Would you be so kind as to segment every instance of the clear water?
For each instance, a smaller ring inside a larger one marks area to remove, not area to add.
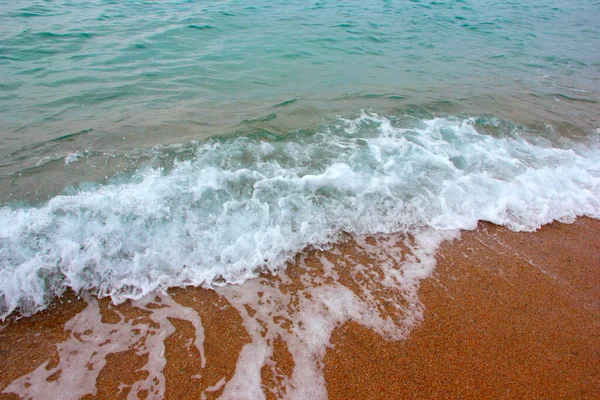
[[[329,243],[342,231],[361,233],[412,231],[425,227],[440,229],[473,228],[480,219],[527,231],[554,220],[568,221],[579,215],[598,217],[600,210],[600,105],[600,2],[596,1],[319,1],[0,1],[0,276],[0,316],[19,308],[31,312],[44,307],[48,299],[70,287],[112,296],[117,301],[170,286],[246,280],[265,264],[275,269],[307,245]]]
[[[312,114],[312,101],[340,102],[341,98],[357,100],[332,106],[345,112],[371,107],[371,97],[382,97],[389,106],[418,105],[444,107],[437,102],[456,103],[460,112],[496,112],[510,107],[501,96],[518,97],[536,111],[550,107],[543,98],[555,96],[561,101],[589,100],[597,104],[600,88],[600,30],[597,20],[600,13],[599,2],[590,0],[567,2],[555,0],[529,1],[361,1],[339,2],[285,1],[26,1],[1,1],[0,27],[0,102],[2,155],[69,134],[87,131],[81,145],[108,146],[113,131],[139,136],[135,141],[151,145],[208,134],[214,135],[246,118],[247,114],[268,115],[270,106],[295,99],[299,114]],[[138,130],[153,130],[150,139]],[[292,127],[304,128],[306,117]],[[473,107],[486,98],[484,109]],[[217,126],[211,131],[204,125]]]

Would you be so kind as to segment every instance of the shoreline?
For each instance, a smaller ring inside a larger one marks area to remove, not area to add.
[[[334,347],[326,361],[325,373],[332,399],[340,398],[568,398],[591,399],[600,397],[600,276],[600,221],[581,218],[570,225],[553,223],[534,233],[516,233],[488,223],[480,224],[477,231],[463,232],[461,239],[453,243],[444,243],[438,254],[438,263],[434,275],[421,283],[420,296],[426,308],[423,322],[413,329],[407,341],[385,343],[359,325],[351,324],[340,329],[332,339]],[[358,386],[350,385],[351,377],[361,377]]]
[[[89,377],[96,376],[89,398],[125,398],[133,389],[140,397],[164,394],[164,398],[214,398],[225,394],[232,398],[241,369],[260,374],[259,387],[269,399],[283,397],[298,380],[299,358],[306,343],[291,338],[295,325],[309,322],[330,323],[321,336],[330,340],[314,351],[321,359],[323,380],[328,398],[501,398],[595,398],[600,395],[600,292],[600,221],[581,217],[572,224],[552,223],[533,233],[518,233],[487,223],[480,223],[477,230],[461,232],[461,239],[442,242],[435,254],[437,264],[432,275],[416,284],[418,299],[377,286],[379,278],[398,267],[379,271],[373,262],[384,260],[362,249],[369,247],[381,248],[387,238],[367,239],[360,247],[351,239],[326,251],[310,250],[286,270],[286,277],[268,274],[259,279],[266,286],[254,289],[255,282],[216,290],[193,288],[169,290],[170,296],[143,303],[112,306],[106,298],[98,302],[97,332],[79,331],[75,324],[67,332],[64,325],[91,310],[88,303],[71,293],[49,309],[8,324],[0,330],[0,354],[5,361],[0,368],[0,399],[19,398],[3,391],[18,378],[35,371],[56,389],[67,374],[60,368],[69,365],[56,344],[82,342],[82,353],[89,347],[101,353],[88,355]],[[289,308],[320,304],[302,298],[331,290],[342,297],[352,294],[369,307],[377,305],[371,328],[357,322],[363,309],[352,310],[354,303],[343,303],[339,309],[332,303],[328,313],[345,312],[351,317],[315,319],[324,309],[316,307],[308,320],[290,312],[275,314],[269,300],[289,300]],[[267,363],[243,363],[251,345],[263,344]],[[264,308],[253,307],[242,297],[244,286],[261,299],[266,290],[276,287],[278,291],[265,295]],[[396,316],[396,326],[375,332],[389,316]],[[401,250],[401,262],[411,258],[411,251]],[[153,353],[155,346],[164,350],[163,361]],[[369,268],[358,268],[354,275],[343,272],[361,264]],[[155,375],[160,383],[139,384]],[[318,376],[318,368],[303,369]],[[261,320],[263,310],[271,311]],[[263,321],[254,328],[253,321]]]

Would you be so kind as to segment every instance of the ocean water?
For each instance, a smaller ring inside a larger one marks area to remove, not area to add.
[[[600,218],[600,2],[591,0],[455,1],[80,1],[0,1],[0,319],[15,311],[26,315],[40,310],[68,288],[111,297],[116,303],[178,285],[220,286],[247,281],[261,270],[279,271],[304,248],[329,246],[345,232],[352,234],[443,232],[474,228],[483,220],[528,232],[555,220],[568,222],[581,215]]]

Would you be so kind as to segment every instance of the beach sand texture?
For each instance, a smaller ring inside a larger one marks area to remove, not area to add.
[[[383,259],[363,251],[368,246],[379,247],[396,239],[384,236],[365,238],[362,245],[351,237],[327,250],[306,250],[286,272],[286,279],[269,274],[238,286],[228,286],[215,290],[197,288],[175,289],[148,301],[114,306],[107,300],[80,299],[69,293],[59,303],[33,316],[6,323],[0,331],[0,399],[31,395],[42,399],[57,393],[70,397],[114,399],[134,394],[143,398],[251,398],[262,393],[268,398],[323,394],[332,399],[479,398],[559,398],[600,399],[600,221],[582,217],[571,224],[552,223],[533,233],[517,233],[485,222],[477,230],[462,232],[460,239],[444,241],[436,253],[436,271],[417,285],[394,289],[378,283],[385,275],[375,263]],[[365,311],[346,302],[346,317],[337,315],[343,308],[302,310],[311,296],[321,296],[320,289],[336,292],[342,285],[367,307],[378,309],[363,320],[352,313]],[[260,320],[263,310],[277,310],[269,301],[289,300],[287,312],[264,314],[275,321]],[[310,334],[298,340],[297,324],[311,325],[303,330],[329,342],[309,344]],[[409,251],[400,245],[392,270],[411,258]],[[264,309],[247,300],[239,293],[256,293],[265,300]],[[98,321],[93,322],[93,310],[98,311]],[[94,328],[84,331],[82,321]],[[266,290],[255,287],[259,280]],[[256,360],[261,353],[266,361]]]

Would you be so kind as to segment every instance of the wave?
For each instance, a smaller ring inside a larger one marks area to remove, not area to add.
[[[175,163],[172,169],[142,168],[127,179],[71,191],[38,206],[3,206],[0,210],[0,318],[17,311],[26,316],[44,308],[52,298],[70,288],[78,292],[88,290],[101,297],[109,296],[117,303],[170,287],[193,285],[214,286],[242,282],[256,275],[259,270],[277,270],[306,246],[324,246],[336,240],[342,232],[361,234],[402,232],[415,233],[425,228],[439,230],[474,229],[481,219],[519,231],[531,231],[555,220],[568,222],[581,215],[600,219],[600,158],[597,149],[558,149],[539,141],[532,141],[519,134],[497,137],[478,132],[476,119],[433,118],[407,127],[405,122],[364,111],[358,119],[340,119],[312,135],[301,131],[283,138],[242,137],[210,140],[197,146],[192,157]]]

